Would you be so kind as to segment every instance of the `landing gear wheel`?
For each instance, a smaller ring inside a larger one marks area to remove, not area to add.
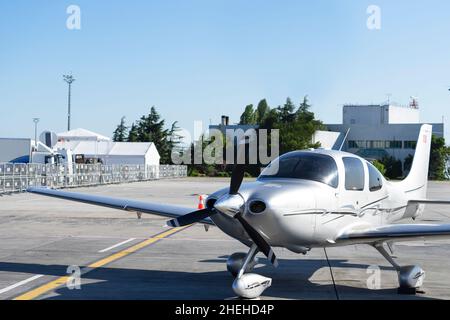
[[[398,271],[399,286],[398,291],[399,294],[406,294],[415,295],[418,291],[418,289],[422,286],[425,277],[425,273],[423,269],[416,265],[412,266],[404,266],[399,268]]]
[[[388,253],[384,247],[384,243],[376,243],[374,246],[386,259],[396,270],[398,274],[399,287],[397,291],[400,294],[405,294],[414,295],[419,292],[419,288],[423,285],[423,283],[425,276],[425,271],[420,267],[416,265],[410,266],[401,266],[396,263],[392,256]]]
[[[242,267],[247,256],[247,253],[239,252],[235,253],[233,253],[227,260],[227,269],[233,277],[236,277]],[[251,272],[254,268],[258,262],[255,254],[251,261],[251,262],[248,263],[246,267],[245,272]]]
[[[257,299],[267,288],[271,286],[272,281],[271,279],[257,274],[251,273],[244,274],[248,268],[252,269],[257,262],[255,258],[258,251],[258,248],[254,243],[247,254],[238,253],[231,255],[227,262],[227,269],[234,274],[236,266],[240,266],[237,274],[232,286],[233,291],[241,298],[250,299]]]

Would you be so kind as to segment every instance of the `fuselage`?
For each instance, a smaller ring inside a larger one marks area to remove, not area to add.
[[[294,252],[305,252],[310,248],[336,245],[334,240],[348,229],[370,228],[391,223],[406,218],[414,217],[420,213],[421,207],[417,212],[405,214],[406,205],[409,199],[408,190],[403,190],[397,183],[387,181],[375,167],[365,160],[355,155],[339,151],[317,149],[309,151],[298,151],[285,154],[272,162],[262,173],[255,182],[243,183],[239,191],[245,202],[245,207],[242,208],[245,219],[262,234],[271,246],[284,247]],[[251,243],[242,227],[236,220],[224,213],[219,212],[210,218],[222,231],[246,244]],[[228,194],[228,187],[209,195],[207,204]],[[252,212],[253,204],[263,202],[264,211]]]

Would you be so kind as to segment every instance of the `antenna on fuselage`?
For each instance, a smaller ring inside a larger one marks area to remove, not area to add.
[[[342,151],[343,145],[344,147],[345,141],[346,141],[350,131],[350,128],[348,128],[343,140],[341,145],[339,149],[337,150]]]

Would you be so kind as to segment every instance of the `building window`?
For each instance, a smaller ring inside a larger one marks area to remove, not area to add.
[[[353,149],[366,148],[367,146],[366,141],[349,141],[348,143],[348,147],[349,149]]]
[[[369,148],[378,149],[384,149],[385,147],[385,142],[381,140],[377,140],[373,141],[369,141]]]
[[[358,158],[350,157],[344,157],[343,159],[345,170],[345,186],[346,190],[357,191],[364,191],[365,176],[363,164]]]
[[[407,149],[415,149],[417,144],[417,142],[415,141],[404,141],[404,148]]]
[[[391,149],[401,149],[402,147],[402,141],[386,141],[386,148]]]

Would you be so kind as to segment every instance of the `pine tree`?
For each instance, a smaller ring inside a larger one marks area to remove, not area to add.
[[[169,131],[168,137],[169,149],[172,150],[179,147],[182,142],[183,136],[179,133],[180,129],[177,124],[179,123],[176,121],[174,122],[173,122],[170,130]]]
[[[313,113],[309,111],[311,107],[311,106],[309,103],[308,96],[304,96],[303,100],[298,109],[296,113],[296,117],[302,121],[305,122],[313,121],[314,119],[314,115]]]
[[[166,164],[170,163],[171,159],[171,151],[168,136],[169,138],[169,130],[164,128],[165,122],[164,120],[160,120],[160,116],[156,110],[156,108],[152,105],[150,112],[147,116],[142,116],[137,126],[137,141],[142,142],[153,142],[159,153],[161,158],[160,159],[161,163]]]
[[[286,103],[282,106],[279,106],[278,108],[281,122],[286,123],[288,123],[292,121],[295,117],[295,112],[294,114],[295,106],[291,99],[289,97],[286,99]]]
[[[130,131],[129,129],[127,141],[130,142],[137,142],[138,140],[138,129],[136,125],[136,124],[133,123],[131,126]]]
[[[117,127],[113,134],[113,141],[118,142],[124,142],[126,139],[127,127],[125,124],[125,119],[124,115],[121,119],[120,123]]]

